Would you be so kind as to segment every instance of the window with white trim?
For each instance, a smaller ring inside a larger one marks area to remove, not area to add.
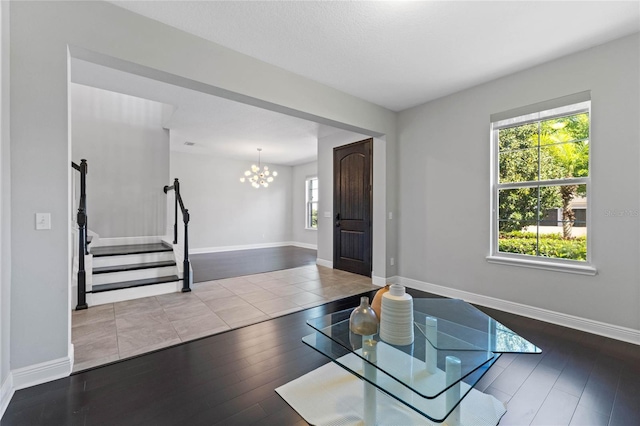
[[[588,238],[590,212],[588,208],[590,177],[590,96],[587,92],[492,116],[491,122],[492,157],[492,224],[491,259],[509,259],[514,262],[534,260],[536,264],[546,265],[588,267],[591,263]]]
[[[306,185],[305,183],[306,193],[306,212],[305,227],[308,229],[317,229],[318,221],[318,177],[311,177],[306,179]]]

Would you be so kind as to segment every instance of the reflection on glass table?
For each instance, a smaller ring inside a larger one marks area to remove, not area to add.
[[[437,349],[462,350],[486,350],[496,353],[541,353],[541,349],[475,307],[460,299],[428,298],[414,299],[414,318],[416,325],[421,332]],[[437,318],[437,337],[432,340],[427,332],[426,317]]]
[[[308,324],[317,331],[303,338],[303,342],[329,358],[335,363],[364,381],[365,424],[375,424],[375,389],[384,393],[431,420],[442,423],[449,416],[448,423],[454,424],[458,405],[499,357],[502,352],[541,353],[540,349],[465,302],[448,299],[414,299],[414,343],[404,346],[396,346],[386,343],[376,334],[368,336],[357,335],[349,331],[349,316],[353,308],[309,320]]]

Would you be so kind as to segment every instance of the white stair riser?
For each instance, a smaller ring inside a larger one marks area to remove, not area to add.
[[[165,261],[174,260],[173,252],[170,251],[166,252],[147,253],[109,256],[93,257],[93,268],[109,266],[126,265],[142,263],[147,263]]]
[[[125,237],[103,238],[97,238],[96,241],[92,241],[92,246],[95,247],[116,246],[123,245],[152,244],[161,242],[164,237],[158,236],[149,236],[147,237]]]
[[[182,285],[182,281],[176,281],[167,283],[118,290],[103,292],[92,294],[87,294],[87,303],[90,307],[104,304],[113,303],[129,300],[165,294],[177,292],[181,291]]]
[[[129,271],[114,272],[101,274],[93,274],[93,286],[110,283],[137,280],[142,279],[162,277],[166,276],[177,275],[177,268],[174,266],[170,266],[166,267],[144,269]]]

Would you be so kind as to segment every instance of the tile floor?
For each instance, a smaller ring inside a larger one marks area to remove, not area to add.
[[[97,306],[81,311],[72,311],[72,340],[75,352],[74,372],[159,349],[165,347],[258,322],[378,288],[372,285],[370,278],[338,270],[312,265],[296,268],[199,283],[195,283],[191,293],[175,293]]]

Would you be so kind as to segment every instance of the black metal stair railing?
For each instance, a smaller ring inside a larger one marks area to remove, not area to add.
[[[86,282],[85,255],[88,254],[87,233],[87,215],[86,192],[86,177],[88,169],[87,161],[83,158],[79,165],[72,161],[72,167],[80,173],[80,197],[79,206],[77,214],[78,236],[78,262],[77,285],[77,303],[76,310],[82,310],[88,308],[86,301]]]
[[[184,224],[184,247],[183,270],[183,285],[182,292],[190,292],[191,290],[190,286],[191,282],[191,270],[189,258],[188,239],[188,225],[190,218],[189,211],[184,206],[180,191],[180,185],[178,180],[176,177],[172,186],[164,186],[164,192],[165,194],[174,189],[175,194],[174,215],[175,213],[174,230],[174,235],[173,244],[178,244],[178,204],[181,210]]]

